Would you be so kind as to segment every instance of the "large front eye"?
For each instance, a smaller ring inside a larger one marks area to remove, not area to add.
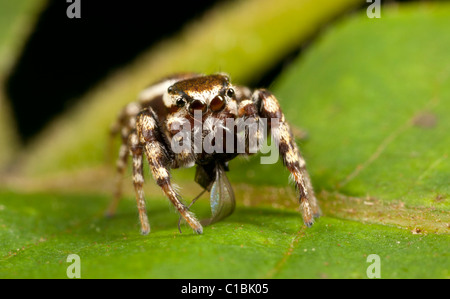
[[[228,97],[233,98],[235,94],[235,92],[233,88],[229,88],[227,91],[227,95]]]
[[[213,97],[215,98],[211,101],[210,106],[211,111],[216,112],[221,111],[225,106],[226,102],[223,96],[217,95],[219,96]]]
[[[182,107],[185,105],[185,100],[182,98],[178,98],[176,101],[176,103],[177,107],[181,108]]]
[[[195,110],[200,110],[202,113],[203,114],[206,112],[207,108],[207,104],[199,100],[194,100],[190,103],[189,107],[189,111],[193,116]]]

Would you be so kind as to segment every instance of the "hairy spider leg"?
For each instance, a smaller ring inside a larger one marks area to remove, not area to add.
[[[260,122],[260,117],[256,108],[252,100],[250,99],[242,99],[238,104],[238,113],[239,119],[246,123],[249,119],[253,119],[252,123],[256,129],[253,133],[257,136],[250,136],[251,130],[247,127],[245,127],[245,140],[244,138],[245,146],[245,154],[250,155],[256,153],[260,148],[264,139],[264,135],[262,131],[263,129]],[[252,147],[250,140],[255,141]],[[256,144],[257,148],[253,148]]]
[[[272,137],[278,146],[280,155],[285,166],[290,172],[299,193],[299,200],[305,225],[309,227],[314,223],[314,218],[319,217],[321,213],[311,182],[309,175],[306,169],[306,164],[298,148],[290,128],[282,112],[278,101],[274,95],[265,89],[259,89],[254,92],[252,97],[254,105],[258,111],[260,116],[267,119],[269,129]],[[271,125],[270,119],[278,119],[278,127],[272,127]]]
[[[202,226],[196,218],[180,200],[180,197],[172,186],[170,179],[170,164],[168,150],[162,141],[161,134],[158,129],[157,120],[152,109],[148,108],[138,114],[136,126],[139,140],[139,143],[143,148],[147,157],[153,177],[159,187],[160,186],[166,196],[176,208],[180,214],[197,234],[201,234],[203,230]]]
[[[119,158],[117,159],[116,166],[117,171],[116,175],[115,188],[113,198],[110,203],[105,213],[106,217],[111,217],[115,215],[118,206],[122,196],[122,183],[125,172],[128,164],[128,160],[129,152],[127,144],[122,144],[119,151]]]
[[[204,194],[207,190],[208,189],[203,189],[191,202],[187,207],[187,209],[190,209],[191,206]],[[182,218],[181,214],[178,221],[178,229],[180,233],[182,233],[181,226],[181,222]]]
[[[141,107],[138,103],[134,102],[129,104],[123,109],[121,111],[116,122],[111,126],[110,133],[110,148],[112,148],[112,140],[120,131],[122,143],[119,152],[119,156],[116,162],[116,175],[114,196],[105,213],[106,217],[111,217],[115,215],[119,203],[122,195],[122,184],[124,175],[128,165],[129,147],[129,140],[130,134],[134,131],[135,123],[135,118]]]
[[[141,232],[144,236],[150,232],[150,227],[147,215],[147,211],[143,188],[144,181],[143,170],[143,166],[142,162],[143,160],[143,156],[142,147],[140,146],[139,139],[136,133],[132,133],[129,138],[129,142],[130,150],[132,154],[133,164],[133,182],[135,190],[136,195],[136,199],[141,227]]]
[[[285,119],[277,100],[272,94],[262,89],[254,91],[253,100],[245,99],[240,102],[238,107],[239,117],[245,121],[250,118],[254,119],[257,125],[256,136],[249,136],[246,130],[245,145],[246,154],[253,154],[248,152],[250,148],[249,143],[249,139],[257,140],[259,146],[261,145],[264,137],[262,124],[259,120],[260,116],[267,119],[267,124],[272,136],[277,144],[284,164],[290,172],[295,182],[297,190],[299,191],[300,203],[302,208],[304,221],[307,226],[312,226],[314,217],[319,217],[321,213],[313,189],[309,175],[306,170],[306,164],[297,147],[290,128]],[[278,119],[279,124],[277,128],[271,127],[270,119]]]

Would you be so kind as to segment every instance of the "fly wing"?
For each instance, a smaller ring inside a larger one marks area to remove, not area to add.
[[[210,198],[210,202],[212,217],[208,219],[203,220],[201,224],[208,225],[217,222],[232,214],[235,208],[235,198],[233,190],[229,181],[226,175],[224,168],[221,164],[217,164],[215,168],[215,180],[211,188]]]

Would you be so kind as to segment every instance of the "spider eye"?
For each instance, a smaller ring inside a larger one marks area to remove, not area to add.
[[[205,113],[207,109],[207,105],[203,102],[199,100],[195,100],[191,102],[189,106],[189,111],[193,116],[195,110],[200,110],[202,113],[203,114]]]
[[[185,105],[185,100],[182,98],[180,98],[176,100],[176,105],[181,108],[182,107]]]
[[[223,109],[224,108],[226,103],[224,97],[223,97],[219,95],[215,97],[214,98],[210,104],[210,108],[213,112],[217,112]]]
[[[234,97],[235,93],[234,89],[231,88],[227,90],[227,96],[231,98]]]

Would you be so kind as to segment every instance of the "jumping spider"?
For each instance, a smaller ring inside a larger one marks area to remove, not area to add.
[[[117,166],[118,175],[117,188],[114,198],[106,214],[113,216],[121,196],[121,181],[127,165],[128,156],[132,155],[133,177],[142,235],[150,232],[143,189],[144,180],[143,173],[143,155],[147,157],[154,180],[184,219],[196,233],[202,234],[202,225],[183,203],[171,181],[170,170],[182,167],[191,167],[196,165],[195,181],[210,193],[212,217],[202,224],[216,222],[232,213],[235,205],[234,194],[225,173],[228,169],[228,161],[241,154],[251,154],[248,140],[246,142],[244,152],[230,151],[209,152],[195,148],[194,136],[200,136],[201,142],[218,127],[225,129],[224,122],[226,118],[238,121],[268,119],[267,126],[258,126],[252,135],[246,129],[244,140],[255,137],[259,142],[263,137],[262,131],[270,133],[277,146],[284,165],[289,171],[298,191],[299,203],[301,207],[304,223],[309,227],[321,213],[302,157],[275,96],[265,89],[259,89],[252,91],[247,87],[232,85],[228,76],[224,74],[203,75],[197,74],[178,74],[158,82],[143,90],[137,101],[128,104],[121,112],[111,131],[113,135],[120,131],[122,139]],[[173,151],[173,144],[180,141],[180,128],[189,124],[187,132],[192,134],[183,142],[188,141],[188,146],[179,151]],[[238,138],[237,130],[233,130],[230,138]],[[215,134],[214,139],[220,139],[224,134]],[[273,126],[273,120],[277,120],[277,128]],[[203,125],[199,131],[196,122]]]

